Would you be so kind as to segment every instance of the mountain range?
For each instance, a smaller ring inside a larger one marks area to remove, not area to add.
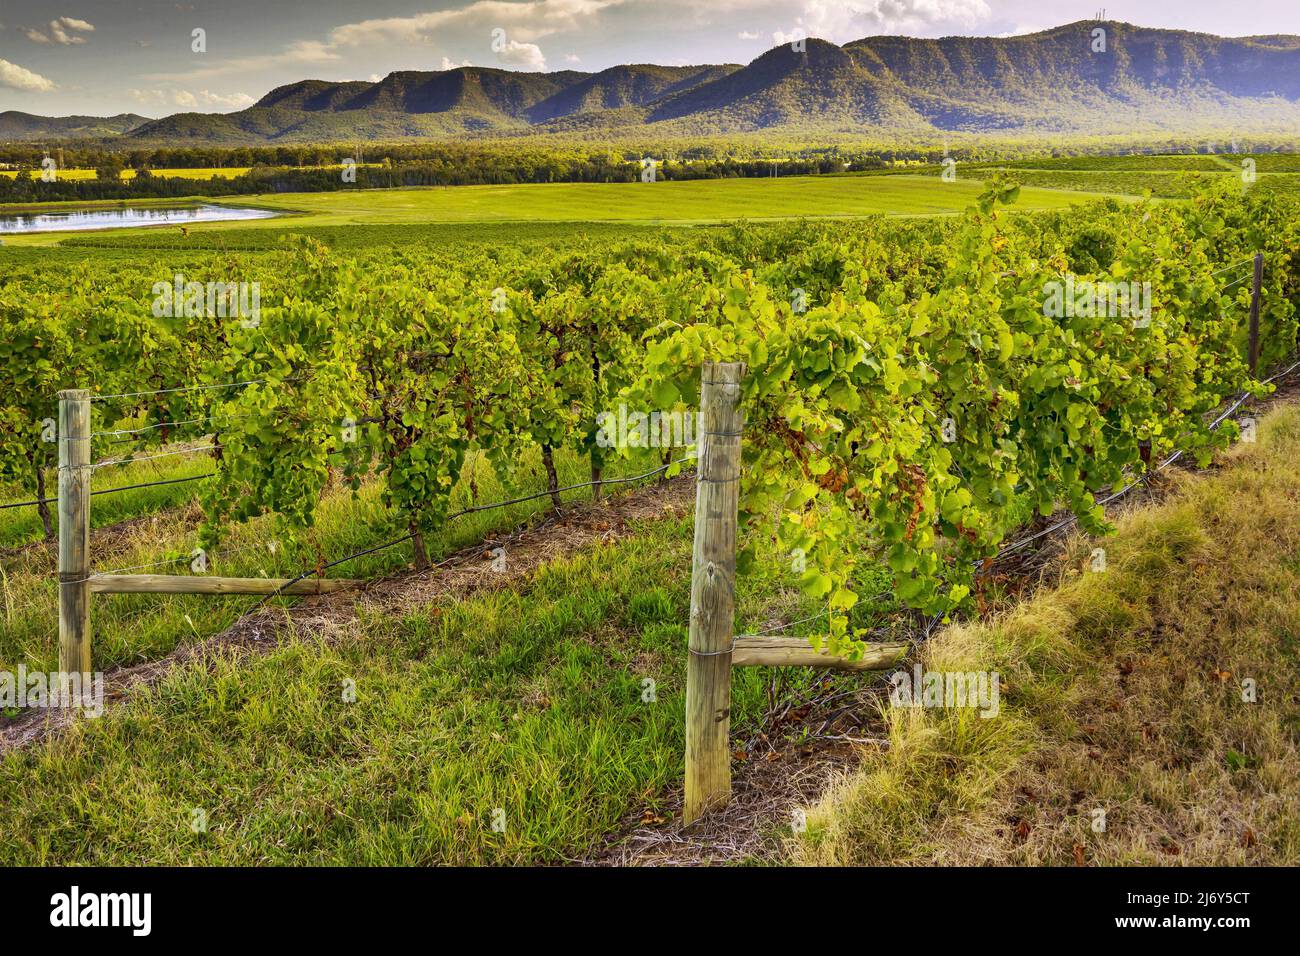
[[[149,118],[134,114],[121,114],[110,117],[76,116],[58,117],[45,117],[23,112],[9,110],[0,113],[0,141],[60,138],[109,137],[127,133],[149,122]]]
[[[1082,21],[1023,36],[926,39],[876,35],[840,45],[817,39],[774,47],[748,64],[684,66],[620,65],[595,73],[572,71],[533,73],[469,66],[442,71],[399,71],[376,82],[304,80],[274,89],[249,108],[226,114],[180,113],[151,121],[128,115],[99,120],[88,117],[48,119],[17,113],[0,113],[0,140],[113,135],[144,142],[236,145],[551,133],[577,137],[730,135],[760,131],[930,135],[947,131],[997,134],[1171,132],[1210,130],[1289,132],[1300,129],[1300,37],[1275,35],[1232,38],[1112,22]]]

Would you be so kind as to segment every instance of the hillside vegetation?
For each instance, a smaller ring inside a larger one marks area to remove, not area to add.
[[[473,66],[431,72],[399,71],[373,83],[306,80],[273,90],[251,107],[229,114],[182,113],[119,130],[132,142],[299,143],[543,134],[610,139],[625,137],[692,138],[755,132],[877,134],[894,140],[944,132],[975,132],[1005,136],[1030,133],[1112,134],[1127,129],[1159,132],[1228,129],[1241,133],[1293,132],[1300,117],[1300,40],[1294,37],[1229,38],[1115,22],[1082,21],[1023,36],[922,38],[871,36],[839,46],[817,38],[773,48],[746,65],[618,65],[595,74],[576,71],[529,73]],[[77,130],[15,121],[0,125],[0,139],[71,135]],[[1105,31],[1103,50],[1093,34]]]

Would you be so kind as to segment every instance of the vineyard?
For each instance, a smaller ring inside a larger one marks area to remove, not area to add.
[[[0,278],[0,483],[8,492],[0,529],[17,555],[58,534],[53,477],[59,453],[58,392],[88,390],[90,488],[109,523],[197,500],[197,512],[139,565],[91,572],[165,568],[198,574],[238,564],[250,541],[274,541],[244,571],[291,582],[391,571],[395,561],[425,572],[449,553],[448,522],[504,504],[500,525],[469,525],[465,541],[583,491],[596,499],[620,494],[631,479],[668,481],[700,460],[695,421],[704,370],[713,363],[740,363],[741,447],[737,575],[796,590],[811,613],[797,630],[814,648],[851,662],[868,656],[898,621],[955,621],[979,609],[990,586],[981,573],[1023,524],[1063,512],[1093,536],[1110,531],[1103,505],[1177,455],[1204,464],[1239,435],[1229,409],[1270,392],[1271,371],[1290,364],[1300,326],[1300,220],[1293,197],[1224,180],[1203,185],[1186,203],[1111,200],[1056,211],[1018,212],[1019,185],[998,175],[961,216],[948,220],[804,222],[425,248],[417,245],[338,248],[301,236],[273,250],[231,248],[181,260],[147,252],[58,272],[20,266]],[[50,665],[57,659],[55,579],[30,572],[26,584],[7,586],[0,664]],[[132,596],[122,609],[105,610],[110,639],[93,653],[96,668],[160,656],[177,640],[156,596]],[[1082,289],[1145,289],[1138,308],[1096,307]],[[145,495],[132,506],[114,510],[113,495]],[[132,648],[133,627],[149,638]]]

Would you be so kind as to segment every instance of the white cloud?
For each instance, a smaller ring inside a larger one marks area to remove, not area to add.
[[[1021,25],[1017,25],[1013,30],[995,34],[1000,38],[1008,38],[1022,36],[1038,32],[1048,28]]]
[[[66,31],[94,32],[95,27],[87,21],[66,16],[62,16],[50,22],[50,29],[53,39],[62,44],[76,44],[85,42],[85,38],[71,35]]]
[[[706,24],[731,24],[733,29],[742,25],[748,28],[736,34],[740,40],[754,40],[770,32],[776,43],[788,42],[796,26],[802,28],[807,36],[843,43],[877,34],[904,34],[934,36],[965,32],[992,18],[991,0],[712,0],[707,6],[698,4],[697,0],[655,0],[685,9],[708,11],[700,15]]]
[[[545,59],[535,41],[557,33],[578,29],[601,12],[632,0],[474,0],[463,7],[408,16],[366,20],[334,27],[323,40],[302,40],[289,45],[280,53],[232,58],[178,74],[152,74],[148,79],[171,82],[186,82],[235,73],[251,72],[283,66],[286,61],[307,64],[328,63],[364,51],[390,55],[395,47],[406,46],[446,45],[449,39],[456,40],[456,53],[473,52],[480,46],[485,54],[491,50],[493,29],[504,29],[509,41],[499,58],[510,65],[542,70]]]
[[[47,34],[33,28],[23,28],[23,32],[31,42],[46,44],[53,42],[63,45],[74,45],[86,43],[86,38],[75,34],[85,32],[94,32],[96,27],[84,20],[66,16],[61,16],[50,21]]]
[[[511,37],[526,43],[561,31],[578,27],[582,21],[608,8],[620,5],[625,0],[527,0],[523,2],[507,2],[503,0],[476,0],[462,8],[424,13],[411,16],[368,20],[337,27],[330,32],[328,42],[331,47],[352,47],[382,43],[429,43],[448,29],[459,27],[482,28],[484,45],[489,44],[491,28],[505,28]]]
[[[212,93],[206,90],[201,90],[198,95],[200,103],[206,106],[219,106],[234,109],[243,109],[253,105],[256,101],[254,97],[243,93],[237,93],[224,95]]]
[[[378,73],[372,73],[369,77],[369,82],[374,83],[380,82],[384,78]]]
[[[971,27],[992,16],[987,0],[802,0],[800,22],[809,35],[837,42],[845,42],[874,34],[931,33],[937,30]]]
[[[577,55],[572,53],[568,53],[563,56],[566,63],[574,64],[578,64],[581,62],[581,58]]]
[[[462,67],[468,67],[474,65],[468,60],[457,62],[452,60],[445,56],[441,57],[440,71],[446,71],[456,69]]]
[[[512,66],[518,66],[528,71],[537,72],[546,70],[546,61],[540,47],[535,44],[510,40],[497,54],[498,58],[502,63]]]
[[[143,104],[178,108],[189,111],[214,111],[242,109],[253,105],[257,100],[245,93],[219,94],[206,90],[195,92],[183,90],[133,89],[129,91],[135,99]]]
[[[37,92],[43,92],[53,90],[55,86],[53,82],[42,76],[6,60],[0,58],[0,87],[6,87],[22,91]]]
[[[164,82],[187,82],[238,73],[249,74],[290,64],[311,65],[340,60],[340,56],[318,41],[300,41],[289,45],[281,53],[231,58],[215,62],[211,65],[180,73],[159,73],[142,75],[142,79]]]
[[[792,43],[801,39],[807,39],[808,33],[801,26],[797,26],[789,34],[779,30],[772,33],[772,43],[777,46],[783,45],[787,43]],[[801,24],[802,20],[800,17],[799,21]]]

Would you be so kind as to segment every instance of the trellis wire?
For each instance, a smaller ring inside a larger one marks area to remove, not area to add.
[[[1124,488],[1096,501],[1096,503],[1103,506],[1116,500],[1183,457],[1185,451],[1177,450],[1155,468],[1148,471]],[[1055,525],[1000,550],[995,557],[999,558],[1022,548],[1035,541],[1052,534],[1077,522],[1077,517],[1072,515]],[[1210,424],[1209,430],[1215,430],[1251,397],[1251,392],[1242,392],[1233,403]],[[1261,384],[1268,384],[1289,374],[1300,367],[1300,362],[1296,362],[1289,367],[1261,381]]]
[[[141,434],[148,431],[169,427],[178,427],[187,425],[214,421],[214,416],[208,415],[201,417],[187,420],[160,422],[147,425],[132,429],[111,429],[94,432],[90,435],[91,438],[102,437],[112,437]],[[247,414],[238,416],[228,416],[233,420],[248,418]]]
[[[91,396],[91,401],[103,401],[122,398],[144,397],[163,394],[169,394],[192,391],[198,391],[240,387],[255,384],[264,384],[266,380],[259,379],[238,382],[204,385],[194,385],[128,393],[122,393]]]
[[[113,569],[100,570],[96,569],[94,574],[113,575],[144,569],[167,566],[191,561],[195,558],[195,554],[191,554],[170,559]],[[246,545],[205,554],[208,558],[213,558],[256,550],[267,550],[265,545]]]
[[[178,449],[154,455],[140,457],[130,456],[114,459],[107,459],[91,465],[93,470],[105,467],[160,459],[177,455],[195,453],[205,451],[221,449],[223,446],[218,443],[190,448]]]
[[[214,472],[208,472],[198,475],[133,484],[106,489],[95,490],[90,492],[91,496],[105,495],[130,490],[134,490],[158,486],[182,483],[198,480],[213,476]],[[0,504],[0,510],[21,507],[27,507],[45,503],[55,503],[59,500],[55,497],[36,499],[29,501]]]
[[[671,467],[693,460],[688,456],[668,463],[645,473],[628,477],[578,483],[490,504],[470,507],[448,515],[444,520],[449,521],[468,514],[505,507],[549,496],[556,493],[590,487],[631,483],[665,472]],[[344,564],[361,557],[376,553],[409,541],[415,537],[415,533],[411,532],[387,542],[354,553],[319,566],[314,566],[305,570],[296,577],[287,581],[274,591],[266,595],[255,605],[255,609],[263,606],[271,599],[281,595],[285,589],[311,576]]]
[[[1211,276],[1215,276],[1253,263],[1254,256],[1248,258],[1221,268],[1210,273]]]

